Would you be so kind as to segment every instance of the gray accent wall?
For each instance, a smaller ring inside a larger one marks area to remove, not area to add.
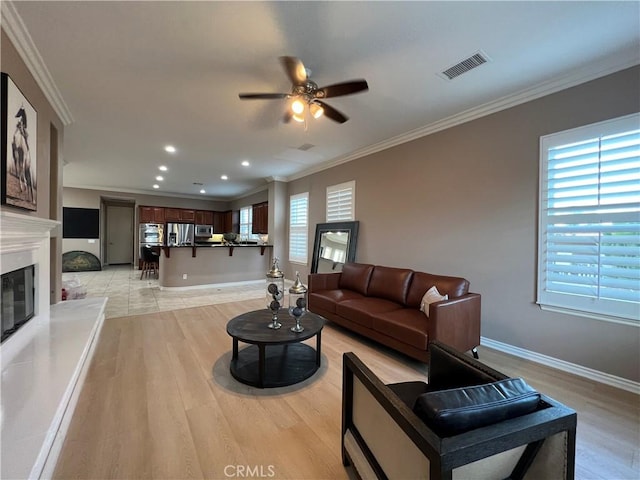
[[[315,224],[325,222],[326,186],[356,180],[356,220],[361,221],[356,261],[464,277],[471,282],[471,290],[482,295],[482,336],[490,339],[636,382],[640,381],[640,328],[632,326],[541,310],[535,303],[536,295],[539,152],[540,136],[640,111],[640,67],[636,66],[596,80],[489,115],[290,182],[288,195],[309,191],[310,197],[309,256],[313,250]],[[286,277],[291,279],[295,269],[308,274],[311,263],[310,259],[306,266],[284,262]]]

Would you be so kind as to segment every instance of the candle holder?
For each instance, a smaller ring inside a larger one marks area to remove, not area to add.
[[[268,325],[269,328],[278,329],[283,325],[278,320],[278,314],[284,299],[284,274],[278,267],[278,258],[274,258],[271,270],[266,275],[266,302],[267,308],[272,312],[272,321]]]
[[[307,289],[300,281],[299,272],[296,272],[296,280],[292,287],[289,290],[289,306],[288,311],[290,316],[294,318],[296,325],[290,328],[291,331],[297,333],[304,331],[304,327],[300,326],[300,320],[307,310]]]

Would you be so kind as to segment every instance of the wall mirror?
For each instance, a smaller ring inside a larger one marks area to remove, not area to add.
[[[352,221],[348,222],[336,222],[317,224],[316,229],[314,246],[311,269],[311,273],[327,273],[340,272],[345,262],[355,262],[356,249],[359,223],[358,221]]]

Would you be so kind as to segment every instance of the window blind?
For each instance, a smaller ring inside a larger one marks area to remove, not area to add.
[[[242,238],[248,238],[251,233],[252,229],[252,209],[249,205],[249,207],[243,207],[240,209],[239,232]]]
[[[290,196],[289,245],[289,261],[306,264],[308,255],[308,211],[309,207],[308,192]]]
[[[541,305],[640,322],[640,114],[630,116],[551,135],[541,138],[541,189],[539,243],[538,300]]]
[[[355,181],[352,181],[327,187],[327,222],[350,221],[355,219]]]

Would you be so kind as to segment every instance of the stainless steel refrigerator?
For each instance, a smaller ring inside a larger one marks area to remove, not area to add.
[[[194,224],[180,223],[167,223],[165,233],[164,231],[167,246],[190,246],[194,245],[194,232],[195,228]]]

